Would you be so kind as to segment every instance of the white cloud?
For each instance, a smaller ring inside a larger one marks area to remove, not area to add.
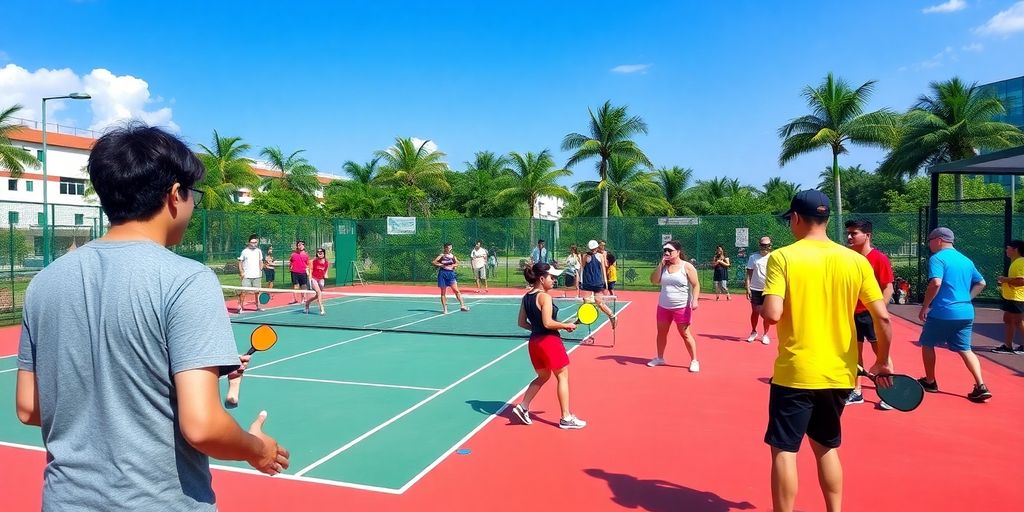
[[[425,141],[424,150],[428,153],[435,153],[438,149],[437,145],[433,141],[429,140],[420,139],[415,137],[411,137],[411,140],[415,148],[419,148]]]
[[[976,33],[988,35],[998,35],[1007,36],[1013,33],[1024,31],[1024,1],[1019,1],[1008,9],[1000,12],[994,16],[984,25],[975,29]]]
[[[984,49],[984,45],[980,43],[975,42],[970,44],[962,46],[961,50],[968,52],[980,52]]]
[[[41,120],[40,101],[43,96],[61,96],[73,92],[86,92],[92,96],[91,100],[84,102],[91,111],[92,119],[88,121],[61,118],[60,113],[66,109],[70,101],[55,101],[47,103],[48,120],[83,127],[87,121],[90,129],[101,131],[114,123],[128,119],[137,119],[151,125],[163,127],[176,132],[180,129],[172,120],[172,110],[166,107],[148,111],[147,106],[160,102],[151,98],[148,82],[129,75],[118,76],[105,69],[98,68],[83,76],[79,76],[72,70],[67,68],[54,70],[42,68],[32,72],[14,64],[8,64],[0,70],[0,108],[20,103],[24,108],[18,113],[19,117],[35,120]]]
[[[966,8],[966,2],[963,0],[948,0],[947,2],[940,4],[928,7],[921,11],[926,14],[937,13],[946,13],[955,12]]]
[[[637,73],[645,74],[652,65],[650,64],[626,64],[622,65],[619,65],[609,70],[614,73],[626,74],[630,74]]]
[[[918,70],[936,68],[942,66],[947,60],[955,62],[958,58],[955,50],[951,46],[947,46],[945,49],[926,60],[919,63],[914,68]]]

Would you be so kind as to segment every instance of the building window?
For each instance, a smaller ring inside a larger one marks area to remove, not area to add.
[[[9,179],[8,182],[8,190],[11,191],[17,191],[18,189],[18,180],[14,179]]]
[[[84,195],[85,185],[85,181],[80,179],[65,178],[61,177],[60,180],[60,194],[65,195]]]
[[[26,183],[26,191],[31,192],[34,190],[34,182],[31,180],[27,180]]]
[[[37,216],[37,225],[42,226],[44,223],[43,213],[38,211]]]
[[[40,150],[37,150],[37,158],[40,162],[44,161],[45,157],[45,155],[42,149],[38,149]]]
[[[84,214],[75,214],[74,217],[74,224],[77,225],[83,225],[84,223]]]
[[[9,217],[8,219],[10,224],[18,224],[19,222],[19,212],[15,211],[9,211]]]

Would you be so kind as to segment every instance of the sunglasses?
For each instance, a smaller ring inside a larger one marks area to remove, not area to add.
[[[663,253],[668,254],[676,251],[675,249],[671,248],[664,248],[663,251]]]

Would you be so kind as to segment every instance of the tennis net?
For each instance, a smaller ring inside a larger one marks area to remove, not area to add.
[[[490,295],[462,294],[469,311],[461,311],[453,293],[448,296],[448,314],[442,314],[439,295],[433,294],[364,294],[324,291],[324,315],[320,314],[318,303],[312,303],[307,314],[302,303],[292,304],[294,290],[232,287],[223,286],[230,307],[236,305],[230,297],[237,297],[240,292],[263,295],[261,300],[267,300],[263,311],[255,311],[250,303],[243,314],[232,314],[232,323],[318,328],[492,337],[528,338],[530,333],[518,326],[518,316],[522,295]],[[556,292],[552,298],[559,311],[558,317],[561,321],[574,322],[579,308],[585,301],[575,297],[559,297]],[[574,332],[560,331],[564,340],[584,340],[609,320],[603,313],[592,325],[578,325]],[[603,296],[599,298],[614,314],[626,304],[614,296]],[[299,298],[305,299],[313,296],[312,292],[301,291]]]

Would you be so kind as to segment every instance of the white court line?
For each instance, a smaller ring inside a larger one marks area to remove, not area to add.
[[[243,314],[245,318],[250,319],[254,319],[263,318],[280,314],[287,311],[285,308],[297,307],[301,309],[304,305],[300,302],[295,304],[289,304],[267,308],[267,310],[274,310],[272,311],[267,311],[262,314],[258,313],[254,315],[250,314],[247,315]],[[350,300],[329,302],[329,304],[344,304],[361,300],[367,300],[363,298],[354,298]],[[342,298],[348,298],[347,296]]]
[[[511,401],[525,392],[529,384],[518,391],[505,401],[506,405],[488,417],[479,425],[454,444],[447,450],[405,484],[398,490],[398,494],[402,494],[410,488],[434,468],[472,437],[503,412],[508,406]],[[627,301],[621,308],[616,311],[616,316],[627,308],[632,303]],[[567,353],[571,353],[583,344],[575,344],[567,350]],[[592,335],[601,330],[604,326],[610,324],[606,321],[593,331]]]
[[[424,312],[423,311],[414,313],[384,320],[363,325],[362,327],[368,327],[396,320],[410,317],[415,316],[422,315]]]
[[[285,361],[317,352],[345,344],[362,339],[382,334],[382,331],[378,331],[353,338],[315,349],[290,356],[247,368],[247,371],[253,370],[279,363]]]
[[[295,481],[350,488],[390,494],[400,494],[401,492],[397,489],[340,481],[329,480],[312,477],[302,477],[284,473],[279,474],[271,477],[253,469],[217,464],[211,464],[210,467],[217,470],[251,475],[260,477],[289,480]],[[45,448],[36,446],[0,441],[0,446],[37,452],[46,452]]]
[[[439,391],[439,388],[434,388],[402,385],[382,384],[365,382],[345,381],[323,379],[319,379],[296,377],[261,375],[254,375],[247,372],[244,376],[252,378],[259,378],[308,382],[360,386],[404,389],[428,391]]]
[[[400,413],[363,434],[295,473],[296,476],[301,476],[326,462],[372,435],[431,401],[454,387],[493,365],[510,355],[522,349],[529,342],[526,341],[479,368],[473,371],[446,387],[436,392]]]
[[[4,370],[0,370],[0,374],[6,373],[18,370],[18,368],[12,368],[10,369]]]
[[[3,359],[13,357],[15,357],[19,354],[10,354],[8,355],[0,356],[0,359]]]

